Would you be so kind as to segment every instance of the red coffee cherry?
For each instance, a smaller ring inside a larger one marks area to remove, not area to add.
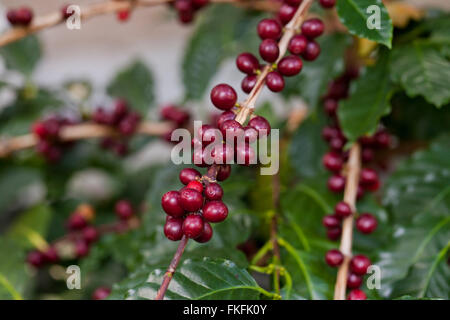
[[[59,261],[60,259],[58,252],[55,247],[51,246],[50,245],[42,254],[45,262],[50,263],[55,263]]]
[[[335,116],[338,108],[338,104],[337,100],[329,98],[324,101],[324,110],[328,116],[333,117]]]
[[[124,22],[128,21],[128,20],[130,16],[130,11],[128,10],[121,10],[117,12],[117,18],[120,22]]]
[[[180,217],[184,214],[184,210],[181,204],[181,200],[180,193],[177,191],[170,191],[166,193],[165,193],[162,198],[161,203],[163,210],[169,215],[175,217]]]
[[[281,75],[281,74],[275,71],[274,71],[267,73],[266,82],[267,86],[271,91],[275,92],[279,92],[283,90],[285,85],[285,83],[284,79]]]
[[[343,166],[343,162],[340,155],[336,152],[330,151],[323,156],[322,161],[323,164],[325,168],[333,172],[339,172],[341,171]]]
[[[302,34],[311,39],[315,38],[319,36],[323,33],[324,29],[324,25],[322,21],[320,19],[316,18],[312,18],[305,21],[303,23],[301,27]]]
[[[270,63],[272,63],[276,61],[279,56],[280,51],[279,50],[278,44],[275,40],[271,39],[266,39],[261,42],[261,43],[259,47],[259,52],[261,57],[266,61]]]
[[[325,259],[327,264],[332,267],[336,267],[342,264],[344,257],[342,253],[339,250],[335,249],[330,249],[326,254]]]
[[[193,189],[201,193],[203,192],[203,184],[200,182],[195,180],[190,182],[189,182],[187,186],[185,187],[188,188]]]
[[[257,32],[261,39],[271,39],[276,40],[280,38],[282,32],[282,28],[280,24],[274,19],[264,19],[259,22],[259,23],[257,27]]]
[[[248,123],[249,126],[255,129],[258,133],[258,138],[266,136],[270,134],[271,128],[270,124],[264,117],[260,116],[255,116],[257,117],[252,118]]]
[[[179,178],[182,184],[186,185],[190,182],[196,180],[196,178],[200,178],[201,176],[200,172],[192,168],[185,168],[180,171]]]
[[[210,97],[213,104],[219,109],[224,110],[228,110],[235,106],[237,99],[237,94],[234,89],[230,86],[226,84],[219,84],[214,87],[211,92]]]
[[[391,136],[386,131],[382,130],[377,132],[374,137],[375,143],[378,148],[389,148],[391,144]]]
[[[351,271],[358,275],[362,275],[366,274],[368,268],[371,264],[371,262],[367,256],[363,255],[356,255],[351,259],[350,263],[350,267]]]
[[[77,230],[83,229],[87,225],[87,221],[85,219],[82,215],[75,212],[69,218],[67,222],[67,228],[72,231]]]
[[[207,222],[204,222],[203,227],[203,231],[201,234],[201,235],[194,239],[197,242],[201,243],[205,243],[209,241],[212,238],[213,232],[211,225]]]
[[[353,273],[350,273],[347,280],[347,287],[351,289],[355,289],[360,287],[362,283],[363,280],[362,277]]]
[[[343,218],[350,216],[352,214],[352,210],[350,206],[350,205],[343,201],[339,202],[338,202],[335,207],[335,212],[338,217]]]
[[[216,179],[218,180],[216,181],[223,181],[227,179],[230,176],[231,172],[231,166],[228,164],[223,164],[225,165],[221,165],[218,171]]]
[[[302,54],[306,49],[308,41],[308,39],[303,35],[296,35],[291,38],[291,39],[288,45],[288,50],[289,50],[291,54],[298,55]]]
[[[221,130],[224,140],[229,141],[236,140],[237,137],[239,137],[244,134],[243,128],[241,124],[235,120],[228,120],[222,123]]]
[[[45,258],[41,251],[35,250],[33,250],[28,253],[26,259],[28,264],[31,265],[36,268],[39,268],[43,266],[45,262]]]
[[[241,54],[237,57],[236,62],[237,67],[240,71],[249,75],[251,75],[255,73],[260,67],[258,59],[252,54],[247,52]]]
[[[327,215],[323,217],[322,221],[323,225],[327,228],[335,228],[340,227],[341,221],[339,217],[337,215],[333,214],[331,215]]]
[[[204,149],[196,147],[192,155],[192,160],[195,165],[199,167],[207,167],[208,165],[206,162]]]
[[[93,292],[92,297],[93,300],[101,300],[105,299],[110,295],[111,291],[111,289],[106,287],[99,287]]]
[[[340,136],[332,138],[329,142],[329,145],[332,150],[336,152],[340,152],[343,148],[345,146],[346,140],[344,137]]]
[[[223,190],[221,186],[217,183],[210,183],[206,186],[204,194],[207,200],[221,200],[223,196]]]
[[[319,55],[321,51],[320,45],[316,42],[312,40],[309,40],[307,44],[305,49],[302,55],[303,58],[308,61],[312,61],[316,59]]]
[[[206,203],[203,207],[203,216],[205,220],[214,223],[216,223],[224,221],[228,215],[228,209],[226,205],[221,201],[211,201]]]
[[[99,235],[99,234],[96,228],[92,226],[86,226],[82,231],[82,236],[85,241],[89,244],[94,242],[98,239]]]
[[[338,193],[343,191],[345,187],[345,178],[340,175],[332,175],[328,180],[328,181],[327,185],[329,190],[333,192]]]
[[[292,19],[296,11],[296,8],[288,4],[284,3],[285,4],[282,4],[277,15],[282,24],[285,25]]]
[[[319,0],[319,2],[322,7],[327,9],[332,8],[335,6],[336,0]]]
[[[254,128],[250,126],[246,126],[244,129],[244,141],[247,143],[251,143],[255,142],[258,138],[258,131]]]
[[[182,227],[183,234],[189,238],[195,239],[201,235],[204,229],[204,222],[202,217],[198,215],[194,214],[190,214],[192,215],[187,216],[184,221]]]
[[[347,300],[365,300],[367,299],[366,295],[362,290],[358,289],[355,289],[350,291],[347,297]]]
[[[341,231],[342,231],[341,227],[337,227],[335,228],[331,228],[327,229],[327,237],[331,240],[336,241],[334,240],[338,240],[341,235]]]
[[[33,12],[30,8],[26,7],[24,7],[17,9],[8,11],[7,16],[7,18],[11,25],[16,26],[28,26],[30,25],[33,18]]]
[[[220,115],[217,119],[217,128],[221,129],[223,123],[228,120],[234,120],[236,115],[235,114],[233,111],[224,111],[224,112],[220,114]]]
[[[256,155],[254,150],[249,144],[245,143],[243,144],[239,144],[236,148],[235,153],[236,163],[240,165],[248,166],[251,164],[255,164],[256,162]]]
[[[340,134],[338,129],[336,128],[325,126],[322,130],[322,134],[321,132],[322,137],[324,140],[329,142],[332,139],[339,136]]]
[[[199,210],[202,206],[203,204],[203,198],[201,193],[196,190],[185,187],[184,188],[180,190],[180,202],[181,206],[185,211],[190,212],[195,212]]]
[[[368,168],[362,168],[360,174],[360,183],[363,188],[367,190],[374,191],[378,189],[380,184],[379,180],[378,175],[375,170]]]
[[[256,84],[257,80],[257,76],[255,75],[248,75],[243,79],[241,83],[241,87],[242,91],[248,94],[249,93],[250,93]]]
[[[222,137],[220,133],[219,129],[207,124],[205,124],[200,127],[198,132],[202,143],[202,145],[207,145],[215,141],[219,141]]]
[[[278,71],[284,76],[293,76],[298,74],[301,70],[303,65],[302,61],[299,57],[292,55],[290,55],[280,60],[277,67],[278,67]]]
[[[139,123],[141,119],[140,115],[135,112],[130,112],[120,121],[118,126],[119,132],[123,135],[128,136],[133,134],[136,130]]]
[[[372,214],[368,213],[363,213],[357,218],[356,223],[356,227],[361,233],[365,234],[369,234],[373,232],[377,227],[377,220]]]
[[[75,253],[77,258],[81,258],[87,256],[89,253],[90,249],[88,244],[86,241],[79,239],[81,240],[76,240],[75,245]]]
[[[232,147],[226,143],[221,144],[223,145],[216,145],[211,151],[211,163],[219,164],[223,164],[232,163],[234,156],[234,151]]]
[[[373,161],[374,157],[374,151],[370,148],[366,148],[368,147],[364,148],[363,147],[361,154],[361,158],[364,163],[368,163],[372,161]]]
[[[134,212],[133,208],[130,202],[126,200],[121,200],[117,202],[115,206],[115,210],[116,214],[120,220],[126,220],[132,217],[134,213]]]
[[[170,121],[174,121],[178,126],[181,126],[188,122],[190,118],[190,114],[185,110],[173,105],[165,105],[160,111],[161,117],[166,120]]]
[[[168,216],[168,218],[164,226],[164,233],[167,238],[172,241],[177,241],[181,239],[183,235],[182,227],[183,223],[183,218],[176,218]]]

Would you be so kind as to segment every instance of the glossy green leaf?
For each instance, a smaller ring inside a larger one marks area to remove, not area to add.
[[[31,75],[41,57],[41,45],[37,37],[33,35],[27,37],[12,43],[0,48],[0,54],[4,57],[5,61],[8,68],[16,70],[27,75]]]
[[[393,29],[392,22],[386,8],[381,0],[341,0],[337,2],[337,10],[340,20],[348,29],[350,33],[359,37],[368,39],[382,44],[390,48],[393,35]]]

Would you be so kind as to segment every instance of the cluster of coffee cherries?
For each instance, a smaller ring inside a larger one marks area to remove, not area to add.
[[[101,124],[110,126],[116,129],[120,136],[116,137],[110,137],[104,138],[101,142],[101,146],[106,149],[112,150],[117,156],[125,156],[128,152],[128,140],[135,132],[141,120],[140,114],[130,109],[126,101],[122,99],[117,99],[114,104],[112,110],[106,110],[102,107],[97,108],[93,113],[91,117],[94,122]]]
[[[331,82],[323,101],[324,111],[328,115],[330,124],[323,129],[322,136],[329,146],[331,150],[324,155],[322,160],[324,167],[333,174],[328,181],[329,190],[336,193],[341,193],[345,190],[346,179],[341,173],[345,170],[344,164],[348,157],[348,152],[343,150],[347,140],[339,126],[337,115],[339,101],[348,97],[350,82],[359,76],[359,69],[349,67],[345,73]],[[361,255],[354,255],[350,262],[350,271],[347,281],[347,287],[351,289],[347,299],[356,300],[366,299],[365,293],[359,289],[363,281],[363,277],[371,263],[368,257]],[[336,204],[333,214],[327,215],[323,218],[323,224],[326,228],[328,239],[335,240],[340,238],[342,220],[355,213],[347,202],[342,201]],[[362,145],[361,161],[366,164],[373,162],[375,150],[390,147],[391,137],[384,129],[380,129],[373,136],[360,138],[358,142]],[[357,195],[357,199],[361,198],[365,192],[373,192],[379,190],[380,182],[377,171],[366,167],[361,169]],[[357,230],[363,234],[371,234],[377,227],[377,219],[370,213],[357,214],[356,225]],[[338,249],[332,249],[326,253],[326,263],[333,267],[338,267],[345,260],[343,255]]]
[[[224,221],[228,215],[228,208],[222,201],[223,193],[223,189],[217,181],[222,181],[228,178],[231,172],[231,165],[220,165],[218,168],[216,179],[212,180],[200,174],[200,172],[192,168],[188,168],[182,169],[179,175],[179,179],[186,186],[178,191],[174,190],[166,193],[162,196],[161,205],[167,216],[164,228],[164,233],[167,238],[173,241],[177,241],[181,239],[183,235],[196,241],[202,243],[208,242],[214,234],[210,223],[218,223]]]
[[[60,140],[60,132],[63,127],[76,124],[76,121],[58,115],[54,115],[42,120],[33,123],[31,130],[34,135],[38,140],[36,147],[37,152],[43,156],[48,162],[53,163],[59,161],[63,154],[64,149],[70,146],[72,142],[64,142]]]
[[[209,0],[176,0],[173,2],[168,3],[174,7],[177,12],[178,18],[181,23],[186,24],[191,23],[194,19],[195,13],[209,4]]]
[[[188,111],[177,106],[172,104],[163,106],[160,110],[160,116],[162,120],[165,120],[173,124],[172,130],[171,129],[161,136],[166,141],[172,143],[177,143],[171,140],[172,132],[179,128],[186,128],[188,124],[191,117]]]
[[[113,224],[111,228],[101,230],[101,226],[97,227],[92,224],[95,217],[95,211],[92,206],[85,204],[79,205],[66,221],[67,234],[53,243],[43,250],[34,250],[29,252],[27,256],[27,262],[36,268],[40,268],[48,264],[54,264],[61,260],[60,254],[68,244],[71,249],[67,257],[80,259],[88,255],[90,250],[90,246],[97,241],[102,234],[110,231],[120,233],[127,231],[129,229],[131,220],[135,215],[134,209],[131,203],[126,200],[120,200],[115,205],[115,211],[118,221]]]

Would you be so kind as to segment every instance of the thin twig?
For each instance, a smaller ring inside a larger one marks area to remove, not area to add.
[[[356,212],[356,206],[357,192],[359,180],[359,176],[361,167],[361,150],[359,144],[355,143],[351,147],[349,156],[345,189],[344,194],[344,201],[349,204],[352,210],[352,214],[344,219],[343,222],[342,232],[340,246],[340,250],[344,256],[344,260],[338,270],[336,283],[335,285],[334,300],[345,300],[349,265],[350,260],[352,256],[353,225],[354,215]]]

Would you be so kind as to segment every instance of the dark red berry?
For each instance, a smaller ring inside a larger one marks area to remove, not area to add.
[[[237,94],[234,89],[230,86],[226,84],[219,84],[214,87],[211,91],[210,97],[213,104],[219,109],[224,110],[228,110],[235,106],[237,99]]]
[[[322,137],[324,140],[329,142],[332,139],[340,136],[339,130],[337,128],[329,127],[327,126],[322,129]]]
[[[302,2],[304,0],[284,0],[284,2],[294,7],[298,7]]]
[[[82,231],[82,235],[84,240],[88,243],[92,243],[96,241],[98,239],[99,235],[99,234],[96,228],[92,226],[86,226]]]
[[[367,163],[373,161],[374,157],[374,151],[370,148],[363,148],[361,154],[361,158],[364,163]]]
[[[187,186],[186,187],[186,188],[190,188],[195,190],[201,193],[203,192],[203,184],[200,182],[195,180],[190,182],[189,182]]]
[[[75,212],[69,218],[67,224],[67,228],[70,230],[78,230],[82,229],[87,226],[87,222],[86,220],[82,215]]]
[[[333,192],[338,193],[343,191],[345,187],[345,178],[340,175],[333,175],[328,179],[328,183],[327,183],[329,190]]]
[[[8,21],[13,25],[28,26],[31,22],[33,18],[33,12],[30,8],[26,7],[24,7],[17,9],[8,11],[7,16]]]
[[[298,74],[301,70],[303,65],[302,61],[299,57],[292,55],[285,57],[278,62],[278,71],[284,76],[293,76]]]
[[[43,266],[45,262],[45,258],[41,251],[37,251],[39,250],[36,250],[29,252],[27,256],[27,263],[37,268],[39,268]]]
[[[70,10],[70,11],[68,10],[70,6],[71,5],[66,5],[62,7],[61,12],[63,19],[65,20],[67,19],[74,14],[74,11]]]
[[[323,33],[324,29],[324,25],[322,21],[320,19],[316,18],[311,18],[313,19],[309,19],[304,22],[303,23],[301,27],[302,34],[311,39],[315,38],[319,36]]]
[[[319,0],[320,5],[324,8],[328,9],[334,7],[336,2],[336,0]]]
[[[83,240],[77,240],[75,243],[75,253],[77,258],[81,258],[87,256],[89,253],[89,246],[87,242]]]
[[[50,263],[55,263],[59,261],[60,259],[58,252],[55,247],[51,246],[50,246],[43,252],[42,252],[45,262]]]
[[[261,42],[261,43],[259,47],[259,52],[261,57],[266,61],[270,63],[275,62],[279,56],[280,51],[279,50],[278,44],[275,40],[271,39],[266,39]]]
[[[288,45],[288,50],[289,50],[291,54],[298,55],[302,54],[306,49],[308,41],[308,39],[303,35],[296,35],[291,38],[291,39]]]
[[[181,189],[180,192],[180,202],[181,206],[185,211],[190,212],[195,212],[199,210],[202,206],[203,204],[203,198],[201,193],[196,190],[185,187],[185,188]]]
[[[203,149],[200,147],[195,147],[194,151],[192,155],[192,159],[194,164],[199,167],[207,167],[208,165],[206,162],[204,149]]]
[[[228,215],[228,209],[226,205],[221,201],[211,201],[206,203],[203,207],[203,216],[205,220],[214,223],[221,222],[225,220]]]
[[[187,216],[184,221],[182,227],[183,234],[189,238],[193,239],[198,237],[202,234],[204,227],[204,222],[202,217],[198,215],[194,214],[190,214],[192,215]]]
[[[302,55],[303,58],[308,61],[312,61],[316,59],[319,55],[321,51],[320,45],[316,42],[312,40],[309,40],[307,44],[305,49]]]
[[[363,255],[356,255],[351,259],[350,263],[350,267],[351,271],[358,275],[362,275],[366,274],[368,268],[371,264],[371,262],[367,256]]]
[[[255,75],[248,75],[243,79],[241,83],[241,90],[248,94],[249,93],[250,93],[256,84],[257,80],[257,76]]]
[[[327,229],[327,237],[331,240],[336,241],[334,240],[338,240],[341,235],[341,227],[334,227],[336,228],[331,228]]]
[[[343,201],[339,202],[338,202],[335,207],[335,212],[338,217],[343,218],[350,216],[352,214],[352,210],[350,206],[350,205]]]
[[[160,113],[162,118],[166,120],[173,121],[179,126],[181,126],[187,122],[190,118],[190,114],[186,111],[176,106],[172,105],[166,105],[161,109]]]
[[[256,155],[254,150],[249,144],[245,143],[240,143],[236,148],[235,153],[236,163],[242,165],[247,166],[251,164],[255,164],[256,162]]]
[[[221,200],[223,196],[223,190],[221,186],[217,183],[210,183],[206,186],[204,194],[207,200]]]
[[[375,170],[368,168],[362,168],[360,174],[360,183],[363,188],[367,190],[374,191],[378,189],[380,184],[379,181],[378,175]]]
[[[389,148],[391,143],[391,138],[389,134],[385,131],[380,131],[375,134],[374,139],[377,147],[382,148]]]
[[[244,141],[247,143],[251,143],[255,142],[258,138],[258,132],[255,128],[248,126],[247,125],[244,129]]]
[[[117,18],[120,22],[124,22],[128,20],[130,16],[130,11],[126,9],[124,10],[119,10],[117,13]]]
[[[335,116],[338,108],[338,104],[337,100],[329,98],[324,101],[324,110],[328,116],[333,117]]]
[[[192,5],[194,9],[199,9],[204,7],[209,4],[209,0],[191,0]]]
[[[228,164],[223,164],[225,165],[221,165],[218,171],[216,179],[218,180],[216,181],[223,181],[227,179],[230,176],[231,172],[231,166]]]
[[[237,67],[240,71],[249,75],[251,75],[255,73],[259,68],[259,62],[257,58],[252,54],[247,52],[241,54],[237,57],[236,62]]]
[[[257,32],[261,39],[271,39],[276,40],[280,38],[282,32],[282,28],[280,24],[274,19],[264,19],[259,22],[259,23],[257,27]]]
[[[179,178],[182,184],[186,185],[190,182],[196,180],[196,178],[200,178],[201,176],[200,172],[192,168],[185,168],[180,171]]]
[[[215,147],[211,150],[210,159],[210,163],[219,164],[223,164],[232,163],[234,156],[234,151],[232,147],[228,144],[226,143],[222,143],[224,144],[213,146]]]
[[[121,200],[116,203],[115,208],[116,215],[117,215],[119,219],[124,220],[126,220],[133,216],[134,212],[133,208],[130,202],[126,200]]]
[[[364,188],[359,185],[358,184],[357,191],[357,198],[358,200],[362,198],[363,197],[365,192],[364,189]]]
[[[248,125],[253,128],[258,132],[258,137],[260,138],[266,136],[270,134],[271,128],[270,124],[264,117],[260,116],[255,116],[257,117],[253,117],[249,122]]]
[[[346,141],[346,139],[341,136],[337,136],[339,137],[335,137],[330,140],[329,143],[331,149],[337,152],[341,151],[345,145]]]
[[[183,218],[176,218],[168,216],[168,218],[164,226],[164,233],[167,238],[172,241],[177,241],[181,239],[183,235],[182,227],[183,223]]]
[[[243,128],[241,124],[235,120],[227,120],[222,124],[221,129],[222,134],[225,141],[233,141],[244,134],[244,132]]]
[[[369,234],[373,232],[377,227],[377,220],[372,214],[368,213],[363,213],[357,218],[356,223],[356,227],[361,233],[365,234]]]
[[[224,111],[224,112],[220,114],[220,115],[217,119],[217,126],[220,130],[221,128],[223,123],[228,120],[234,120],[236,115],[235,114],[233,111]]]
[[[296,11],[296,8],[288,4],[282,4],[278,12],[278,18],[284,26],[285,25],[286,25],[293,17]]]
[[[351,289],[355,289],[360,287],[362,283],[362,277],[353,273],[350,273],[347,280],[347,287]]]
[[[93,292],[92,297],[93,300],[101,300],[105,299],[110,295],[111,291],[111,289],[106,287],[99,287]]]
[[[333,214],[331,215],[327,215],[323,217],[322,221],[323,225],[327,228],[333,228],[340,227],[341,221],[337,215]]]
[[[198,132],[202,143],[202,145],[207,145],[215,141],[217,141],[221,140],[222,136],[220,134],[220,130],[217,129],[210,125],[206,124],[205,124],[200,127]]]
[[[162,198],[161,203],[163,210],[169,215],[175,217],[179,217],[183,215],[184,214],[184,210],[182,206],[181,207],[181,202],[180,193],[177,191],[170,191],[166,193],[165,193]]]
[[[340,155],[337,153],[332,151],[325,154],[322,159],[322,162],[325,168],[333,172],[339,172],[341,171],[343,166],[343,162]]]
[[[118,128],[120,133],[124,135],[130,135],[134,133],[135,132],[140,121],[140,115],[135,112],[129,112],[120,122]]]
[[[212,238],[213,232],[211,225],[207,222],[204,222],[203,227],[203,231],[201,234],[201,235],[194,239],[197,242],[201,243],[205,243],[209,241]]]
[[[354,289],[350,291],[347,297],[347,300],[365,300],[367,299],[366,295],[362,290],[358,289]]]
[[[279,92],[283,90],[285,85],[285,83],[284,79],[281,75],[281,74],[275,71],[274,71],[267,73],[266,82],[267,86],[271,91],[275,92]]]
[[[326,254],[325,259],[327,264],[332,267],[336,267],[342,264],[344,257],[342,253],[339,250],[335,249],[330,249]]]

